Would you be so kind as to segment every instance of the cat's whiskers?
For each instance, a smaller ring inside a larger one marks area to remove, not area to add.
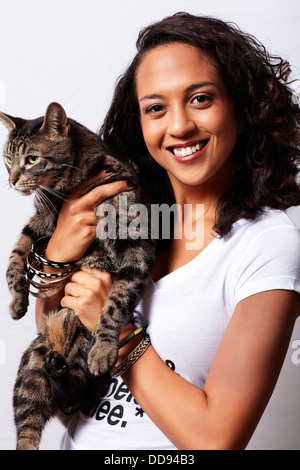
[[[36,199],[40,204],[41,206],[42,207],[36,206],[37,212],[39,212],[42,217],[41,218],[41,222],[44,232],[47,228],[47,224],[46,221],[48,217],[47,216],[47,211],[52,219],[53,217],[53,210],[54,209],[49,206],[49,201],[45,200],[45,195],[39,190],[35,191]]]
[[[66,194],[57,190],[54,190],[54,189],[47,186],[41,185],[40,183],[39,188],[40,188],[45,191],[61,200],[65,201],[69,196]]]
[[[76,170],[80,171],[82,170],[78,167],[70,164],[64,163],[63,162],[62,166],[65,166],[76,169]]]
[[[57,215],[58,214],[58,210],[50,199],[41,189],[37,189],[35,193],[38,200],[48,211],[52,217],[54,211]]]
[[[1,185],[1,186],[8,190],[12,189],[6,177],[5,180],[3,177],[3,181],[1,180],[0,179]]]

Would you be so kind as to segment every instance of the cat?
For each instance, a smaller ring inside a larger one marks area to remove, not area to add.
[[[22,356],[14,389],[14,412],[17,431],[17,449],[38,449],[43,429],[46,423],[58,410],[65,415],[69,415],[80,409],[86,413],[105,391],[109,384],[110,374],[118,355],[119,337],[124,321],[129,318],[141,297],[152,271],[156,247],[150,236],[150,223],[141,229],[140,237],[117,238],[97,237],[85,254],[76,264],[77,268],[85,266],[110,272],[115,277],[111,291],[99,317],[97,332],[93,335],[82,325],[72,310],[63,308],[46,317],[43,329]],[[108,176],[87,188],[83,194],[97,185],[118,180],[133,181],[133,189],[121,193],[127,197],[127,206],[148,201],[143,187],[139,182],[137,172],[128,162],[122,162],[111,155],[99,136],[66,115],[64,108],[59,103],[50,103],[44,116],[30,121],[0,113],[0,121],[10,130],[4,152],[5,165],[9,173],[9,184],[24,195],[35,193],[35,205],[36,211],[24,228],[11,254],[7,271],[7,279],[12,298],[10,313],[15,320],[25,315],[28,305],[28,282],[24,265],[26,257],[31,250],[33,243],[42,237],[51,237],[55,229],[59,211],[65,197],[76,189],[83,182],[96,175],[105,168]],[[118,196],[106,199],[117,211],[117,224],[122,216]],[[135,215],[126,214],[128,227]]]

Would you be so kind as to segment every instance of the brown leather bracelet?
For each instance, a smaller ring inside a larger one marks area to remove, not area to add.
[[[151,343],[149,335],[145,335],[142,340],[130,354],[119,365],[115,367],[114,368],[111,373],[112,377],[117,377],[121,375],[127,371],[144,353],[150,345]]]

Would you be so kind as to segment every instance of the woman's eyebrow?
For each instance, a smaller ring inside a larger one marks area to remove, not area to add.
[[[216,83],[207,81],[202,82],[193,84],[192,85],[185,89],[185,94],[191,93],[192,92],[196,90],[205,86],[212,85],[216,87],[217,86]]]
[[[188,94],[198,89],[208,85],[212,85],[216,87],[217,86],[214,82],[204,81],[205,82],[201,82],[190,85],[190,86],[183,91],[185,92],[183,93]],[[154,93],[153,94],[149,94],[142,97],[139,101],[157,99],[163,99],[164,97],[163,95]]]
[[[140,102],[147,99],[151,100],[152,99],[162,99],[164,98],[163,95],[157,94],[148,94],[150,95],[146,95],[139,100]]]

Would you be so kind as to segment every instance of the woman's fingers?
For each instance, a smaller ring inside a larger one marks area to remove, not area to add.
[[[109,197],[115,196],[121,192],[131,189],[125,181],[115,181],[94,188],[82,197],[76,198],[73,197],[64,202],[60,211],[55,231],[48,245],[47,252],[48,257],[56,261],[69,261],[76,260],[82,257],[96,237],[96,231],[97,219],[95,211],[96,206]]]
[[[65,294],[61,301],[61,306],[69,308],[73,310],[80,320],[88,329],[92,330],[95,326],[97,324],[100,313],[107,299],[112,283],[112,276],[108,273],[94,269],[82,268],[81,270],[76,272],[71,276],[70,281],[65,288]]]
[[[84,288],[88,288],[92,290],[97,292],[100,290],[104,289],[109,292],[112,282],[112,278],[110,274],[104,271],[99,270],[94,268],[90,268],[82,267],[80,270],[75,272],[70,278],[70,284],[77,285]]]
[[[91,190],[83,196],[80,197],[77,201],[77,210],[85,211],[86,210],[93,210],[103,201],[109,197],[115,196],[121,192],[129,190],[130,188],[126,181],[117,181],[105,184],[96,187]]]
[[[82,182],[73,193],[70,194],[70,198],[80,198],[82,195],[85,189],[92,185],[94,183],[99,181],[104,180],[109,177],[111,173],[106,172],[105,170],[101,170],[97,175],[87,180]]]

